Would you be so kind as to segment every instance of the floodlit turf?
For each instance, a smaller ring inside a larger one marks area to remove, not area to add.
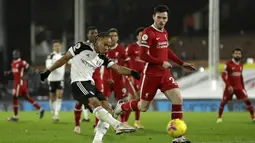
[[[20,121],[16,123],[7,121],[7,117],[13,114],[10,112],[0,112],[0,143],[91,143],[93,138],[93,133],[92,122],[88,123],[81,123],[82,135],[74,135],[73,130],[74,124],[72,112],[62,112],[60,115],[61,119],[59,123],[54,123],[52,122],[50,113],[46,113],[45,118],[40,120],[35,112],[20,112]],[[216,124],[217,113],[185,113],[185,120],[188,126],[188,130],[187,137],[194,143],[255,143],[255,124],[252,123],[249,117],[248,113],[224,113],[224,122],[220,124]],[[170,113],[162,112],[148,112],[141,114],[142,122],[145,126],[145,130],[140,130],[135,133],[117,136],[113,134],[113,129],[109,130],[104,139],[104,143],[171,143],[171,137],[166,132],[166,126],[170,118]],[[132,115],[129,124],[133,123],[133,117]]]

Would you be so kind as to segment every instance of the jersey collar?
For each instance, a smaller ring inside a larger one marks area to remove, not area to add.
[[[232,62],[238,65],[240,62],[236,62],[233,58],[232,61]]]
[[[112,50],[116,48],[117,48],[118,44],[117,42],[112,48],[111,46],[111,50]]]
[[[14,60],[14,62],[18,62],[22,59],[20,58],[16,59],[18,60]]]
[[[157,28],[156,28],[155,24],[152,24],[151,27],[152,27],[156,30],[160,32],[164,32],[162,31],[165,29],[161,30]]]

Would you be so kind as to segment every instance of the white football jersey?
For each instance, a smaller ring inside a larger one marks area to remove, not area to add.
[[[74,46],[70,47],[68,51],[72,54],[73,58],[72,57],[71,72],[71,82],[82,81],[90,81],[94,82],[92,76],[96,68],[100,67],[103,65],[108,67],[108,68],[112,66],[114,63],[105,56],[106,55],[96,53],[93,44],[92,44],[85,42],[79,42]]]
[[[63,65],[63,66],[51,72],[51,73],[48,78],[48,81],[60,81],[64,80],[65,69],[65,65]],[[54,63],[62,57],[62,55],[63,54],[54,52],[52,53],[47,57],[46,62],[46,67],[47,69],[51,67]]]

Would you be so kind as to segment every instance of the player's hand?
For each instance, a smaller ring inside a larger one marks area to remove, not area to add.
[[[162,65],[162,67],[167,69],[168,68],[172,68],[172,66],[168,61],[164,61]]]
[[[233,88],[232,86],[229,86],[228,89],[229,94],[233,94],[234,89]]]
[[[140,80],[140,73],[134,70],[133,71],[132,69],[131,74],[135,79]]]
[[[109,79],[108,82],[110,85],[114,83],[115,82],[111,79]]]
[[[11,74],[11,71],[4,71],[4,76],[7,76]]]
[[[45,71],[40,74],[41,81],[43,81],[49,76],[51,72],[48,70]]]
[[[182,67],[191,71],[195,71],[196,69],[194,65],[195,64],[187,63],[183,63]]]

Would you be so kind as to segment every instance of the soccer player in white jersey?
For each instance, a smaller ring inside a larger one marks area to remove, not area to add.
[[[61,109],[62,99],[64,84],[65,65],[64,65],[52,72],[51,73],[48,78],[49,89],[49,93],[50,99],[49,101],[52,113],[53,113],[53,120],[55,121],[59,121],[59,112]],[[46,60],[46,68],[50,68],[54,63],[62,57],[61,50],[62,46],[60,41],[53,41],[53,52],[49,55],[48,56]]]
[[[96,129],[96,133],[94,138],[93,143],[102,143],[102,139],[104,135],[107,131],[110,125],[115,129],[115,134],[127,133],[136,131],[136,129],[132,127],[126,125],[113,118],[111,114],[112,110],[107,101],[100,91],[96,89],[92,75],[95,69],[103,65],[114,70],[123,75],[133,75],[136,79],[140,79],[140,74],[136,71],[130,69],[116,64],[107,58],[104,54],[110,48],[111,44],[111,38],[108,33],[102,33],[97,36],[95,43],[93,45],[89,43],[82,42],[78,42],[75,46],[70,47],[67,53],[52,66],[45,71],[46,72],[41,73],[41,80],[44,81],[48,76],[51,72],[65,64],[72,58],[71,74],[71,78],[72,82],[71,85],[74,98],[92,111],[95,116],[100,120]]]

